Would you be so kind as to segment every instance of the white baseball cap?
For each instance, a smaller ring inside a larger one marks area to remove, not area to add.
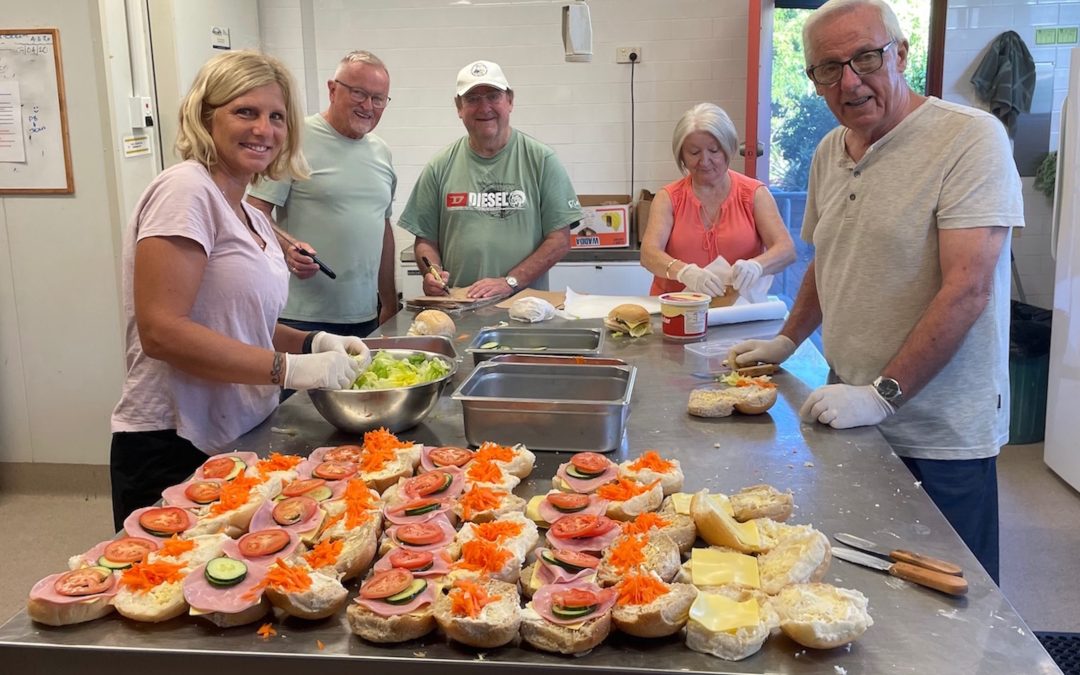
[[[508,82],[500,66],[493,62],[480,60],[470,63],[459,71],[457,79],[457,96],[461,96],[477,86],[486,85],[505,91],[510,89]]]

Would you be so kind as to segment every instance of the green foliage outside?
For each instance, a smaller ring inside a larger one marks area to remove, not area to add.
[[[787,191],[805,191],[812,155],[822,137],[838,123],[823,101],[816,93],[813,84],[806,75],[802,44],[802,26],[810,10],[778,9],[774,13],[772,81],[772,100],[770,182],[775,189]],[[910,44],[907,80],[915,92],[924,93],[926,86],[926,65],[930,7],[930,0],[895,0],[891,3]]]

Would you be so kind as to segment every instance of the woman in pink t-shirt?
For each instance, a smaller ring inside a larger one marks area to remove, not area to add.
[[[725,280],[706,267],[720,256],[732,266],[731,285],[739,292],[747,291],[763,274],[774,274],[795,261],[794,244],[779,214],[775,201],[764,184],[730,169],[730,162],[736,151],[737,137],[733,123],[722,109],[712,103],[701,103],[688,110],[675,126],[672,148],[678,167],[687,176],[666,186],[656,195],[642,241],[641,264],[656,276],[649,292],[654,295],[686,289],[716,297],[725,294]]]
[[[248,50],[220,54],[203,65],[182,104],[177,149],[184,161],[162,172],[143,192],[123,236],[123,294],[127,325],[127,373],[122,396],[112,415],[111,475],[115,526],[119,529],[127,513],[157,501],[163,489],[188,477],[209,455],[228,450],[235,439],[263,421],[277,406],[282,388],[348,388],[358,375],[368,352],[360,338],[299,331],[276,323],[289,289],[285,257],[264,214],[242,203],[247,185],[262,177],[308,176],[300,145],[301,120],[291,76],[279,60]]]

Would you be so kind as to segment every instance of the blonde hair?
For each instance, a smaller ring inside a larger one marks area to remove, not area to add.
[[[213,112],[238,97],[256,88],[275,83],[281,88],[286,107],[286,142],[266,170],[253,176],[252,184],[264,177],[275,180],[287,175],[297,179],[308,178],[310,170],[300,148],[302,119],[292,76],[281,62],[273,57],[251,50],[224,52],[207,61],[200,69],[180,108],[176,151],[183,159],[197,161],[209,169],[218,163],[218,154],[209,127]]]
[[[680,172],[686,174],[686,167],[681,155],[683,145],[688,135],[697,131],[707,132],[715,138],[729,163],[736,152],[738,143],[737,134],[733,123],[727,113],[717,105],[708,102],[695,105],[684,114],[677,123],[673,134],[672,149],[675,160]]]
[[[833,14],[848,12],[864,6],[873,8],[878,12],[879,16],[889,38],[896,41],[898,45],[906,41],[906,37],[900,25],[898,18],[890,6],[882,0],[829,0],[810,14],[803,26],[802,34],[804,57],[807,66],[813,65],[810,51],[811,41],[811,33],[818,22]]]

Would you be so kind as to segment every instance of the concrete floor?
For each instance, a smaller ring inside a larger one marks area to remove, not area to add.
[[[1004,447],[999,462],[1002,590],[1033,631],[1080,632],[1080,585],[1073,582],[1080,573],[1080,495],[1051,472],[1042,462],[1042,444]],[[65,569],[68,557],[81,552],[112,535],[107,467],[0,464],[0,522],[8,523],[4,573],[0,578],[0,624],[21,609],[31,586],[42,576]]]

